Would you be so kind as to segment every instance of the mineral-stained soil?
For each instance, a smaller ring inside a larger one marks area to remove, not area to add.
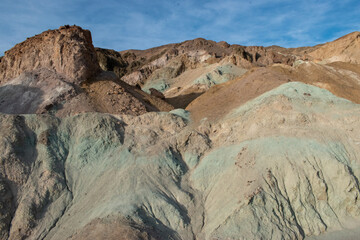
[[[4,185],[1,199],[8,207],[1,211],[1,233],[10,239],[28,238],[33,239],[78,239],[99,238],[116,239],[126,236],[126,239],[280,239],[302,239],[307,236],[315,236],[326,232],[356,227],[360,214],[358,177],[359,173],[359,106],[317,87],[296,82],[284,84],[255,98],[224,116],[221,123],[215,124],[206,121],[194,128],[187,113],[179,110],[168,113],[147,113],[139,116],[86,113],[61,119],[47,115],[0,115],[0,123],[3,137],[0,144],[2,154],[0,172]]]
[[[200,39],[143,50],[118,51],[96,48],[92,44],[90,32],[76,26],[65,26],[32,37],[10,49],[0,61],[0,239],[16,240],[21,239],[132,239],[194,239],[199,240],[230,239],[354,239],[358,235],[360,223],[360,102],[359,33],[355,32],[332,42],[312,47],[287,49],[276,46],[266,47],[248,47]]]
[[[287,50],[287,54],[293,53],[299,54],[298,58],[292,66],[281,64],[274,64],[270,66],[253,68],[245,74],[231,81],[216,86],[212,88],[200,97],[198,97],[185,108],[193,113],[194,120],[198,121],[204,118],[215,120],[227,113],[232,109],[284,83],[294,81],[306,83],[326,89],[338,96],[352,101],[356,103],[360,103],[360,66],[357,62],[360,56],[357,52],[360,48],[359,42],[359,34],[355,32],[330,43],[312,48],[308,48],[305,52],[314,57],[314,61],[308,59],[303,61],[307,55],[305,53],[295,49]],[[351,54],[347,54],[348,49],[352,49]],[[317,52],[328,53],[328,55],[322,55]]]
[[[290,67],[283,65],[274,65],[270,67],[262,68],[255,68],[251,70],[246,74],[232,81],[215,86],[201,96],[197,98],[188,105],[186,109],[193,113],[194,120],[199,121],[204,118],[215,120],[219,118],[230,111],[234,108],[284,83],[295,81],[310,84],[329,90],[334,94],[352,101],[356,103],[360,103],[360,70],[359,65],[350,63],[338,62],[327,64],[319,64],[312,62],[299,62],[298,66]]]

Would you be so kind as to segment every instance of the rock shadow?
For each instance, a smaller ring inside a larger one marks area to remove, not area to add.
[[[3,184],[3,192],[0,191],[0,203],[6,203],[6,209],[0,209],[0,215],[5,214],[3,218],[0,219],[0,225],[6,226],[6,230],[2,228],[1,236],[9,235],[12,227],[12,221],[15,215],[19,201],[23,197],[18,195],[20,194],[19,189],[24,187],[27,183],[28,179],[32,172],[36,160],[38,156],[38,153],[36,148],[37,142],[37,136],[27,125],[24,116],[13,116],[14,133],[13,138],[5,137],[10,140],[3,140],[2,145],[5,143],[11,146],[11,155],[4,154],[4,159],[2,163],[7,172],[16,172],[16,175],[6,176],[0,177],[0,185]]]
[[[6,85],[0,87],[0,112],[8,114],[32,114],[36,112],[43,101],[43,97],[44,93],[41,89],[22,85]]]
[[[177,108],[181,108],[185,109],[191,102],[203,94],[204,93],[189,93],[191,94],[181,95],[171,98],[166,98],[165,101],[172,105],[175,109]]]

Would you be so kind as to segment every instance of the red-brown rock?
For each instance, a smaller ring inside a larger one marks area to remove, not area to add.
[[[23,72],[30,71],[42,68],[53,70],[60,74],[64,74],[75,83],[80,83],[95,76],[100,70],[92,40],[90,31],[81,28],[77,26],[65,26],[55,30],[49,30],[30,38],[23,42],[16,45],[11,49],[6,52],[0,63],[0,83],[4,83],[8,80],[18,76]]]

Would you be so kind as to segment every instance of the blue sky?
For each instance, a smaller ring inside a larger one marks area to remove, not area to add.
[[[49,29],[54,29],[66,24],[75,24],[92,31],[94,46],[118,50],[133,49],[144,49],[170,43],[179,42],[200,37],[217,41],[223,40],[233,44],[250,45],[278,45],[286,47],[294,47],[314,45],[333,40],[347,33],[360,30],[360,0],[320,1],[300,0],[296,1],[282,0],[224,0],[220,1],[190,0],[105,0],[101,1],[87,0],[0,0],[0,55],[13,46],[29,37]]]

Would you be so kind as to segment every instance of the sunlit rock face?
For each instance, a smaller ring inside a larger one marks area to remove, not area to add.
[[[0,112],[12,114],[31,113],[48,113],[62,117],[84,112],[102,112],[118,114],[120,113],[138,115],[151,111],[168,111],[174,109],[171,105],[160,99],[129,85],[122,81],[112,72],[105,72],[101,70],[95,49],[93,45],[90,31],[77,26],[64,26],[54,30],[49,30],[30,38],[8,50],[0,62]]]

